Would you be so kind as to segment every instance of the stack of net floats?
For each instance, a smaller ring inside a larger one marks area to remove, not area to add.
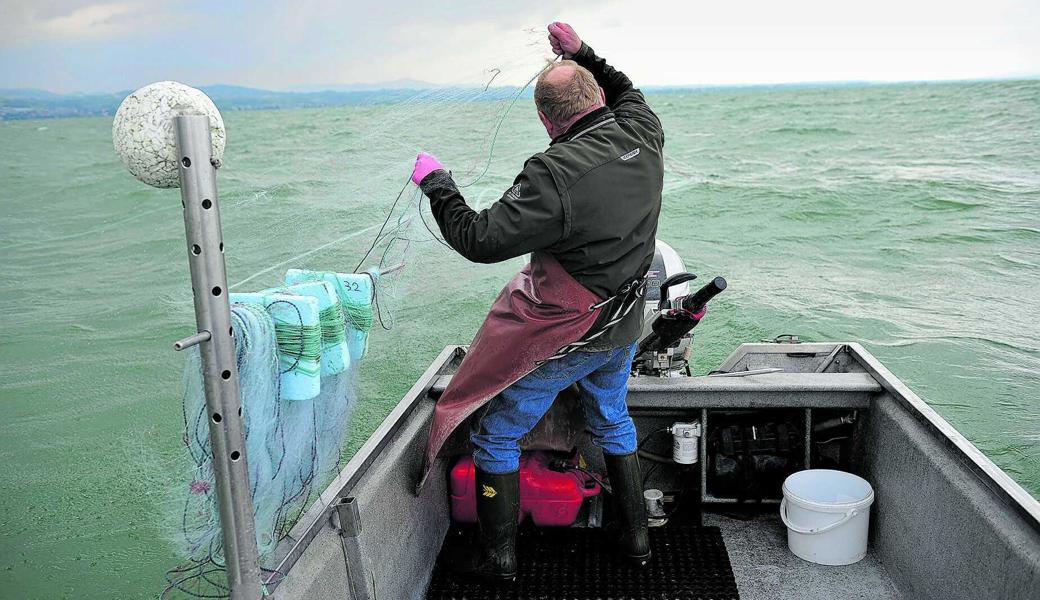
[[[355,402],[353,378],[366,351],[373,322],[373,300],[379,272],[347,274],[292,269],[286,273],[284,286],[253,293],[230,294],[232,321],[235,336],[244,426],[258,547],[262,565],[269,561],[279,540],[289,532],[320,488],[337,473],[345,431]],[[171,571],[173,578],[191,573],[197,578],[208,566],[218,570],[224,564],[200,355],[196,346],[189,355],[185,373],[184,442],[194,466],[175,536],[181,554],[189,560],[189,564]]]

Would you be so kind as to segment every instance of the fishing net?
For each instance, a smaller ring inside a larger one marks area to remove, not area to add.
[[[229,274],[248,273],[230,285],[249,474],[258,546],[265,583],[278,581],[278,546],[342,465],[343,442],[359,400],[356,382],[370,343],[379,344],[395,334],[400,305],[420,298],[438,264],[438,254],[449,252],[419,188],[409,181],[414,157],[419,150],[432,150],[452,172],[472,208],[481,209],[498,199],[529,156],[545,146],[530,97],[530,85],[547,64],[542,32],[527,30],[528,43],[477,73],[466,73],[456,84],[415,92],[401,101],[317,111],[305,129],[281,112],[251,113],[253,138],[235,140],[233,125],[226,160],[232,167],[221,170],[224,240],[234,240],[226,256]],[[188,353],[185,369],[183,483],[170,492],[170,535],[184,563],[168,572],[164,597],[220,598],[228,595],[200,356],[196,347]],[[234,170],[235,154],[248,161],[250,144],[282,143],[281,160],[262,171]],[[299,140],[317,141],[330,151],[317,153]],[[455,272],[452,276],[459,286],[472,274]],[[512,116],[518,123],[503,133],[503,123]],[[186,298],[173,302],[185,310]],[[522,104],[527,114],[513,113]],[[327,292],[306,285],[327,286]]]

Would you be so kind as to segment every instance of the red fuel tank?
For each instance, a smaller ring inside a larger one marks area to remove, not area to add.
[[[522,454],[520,461],[520,496],[519,521],[529,515],[537,526],[568,526],[574,523],[584,499],[599,494],[601,487],[590,476],[578,471],[557,472],[548,467],[550,456],[542,451]],[[451,509],[453,521],[464,523],[476,523],[475,469],[471,456],[463,456],[453,467],[450,475]]]

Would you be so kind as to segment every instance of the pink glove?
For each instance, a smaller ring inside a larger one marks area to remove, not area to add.
[[[430,173],[437,170],[443,170],[444,168],[437,158],[432,155],[425,152],[420,152],[417,156],[414,168],[411,177],[412,182],[418,185]]]
[[[548,25],[549,37],[550,44],[554,53],[558,55],[562,55],[566,58],[571,58],[581,49],[582,41],[571,26],[565,23],[559,22],[554,22]]]

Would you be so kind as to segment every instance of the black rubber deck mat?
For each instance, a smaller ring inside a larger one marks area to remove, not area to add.
[[[682,600],[737,600],[739,596],[726,549],[719,528],[673,525],[650,530],[653,556],[650,563],[642,569],[630,567],[615,554],[613,545],[601,528],[522,529],[518,537],[519,568],[517,581],[506,586],[472,583],[458,580],[438,562],[426,596],[428,600]],[[444,546],[468,542],[467,533],[451,531]]]

